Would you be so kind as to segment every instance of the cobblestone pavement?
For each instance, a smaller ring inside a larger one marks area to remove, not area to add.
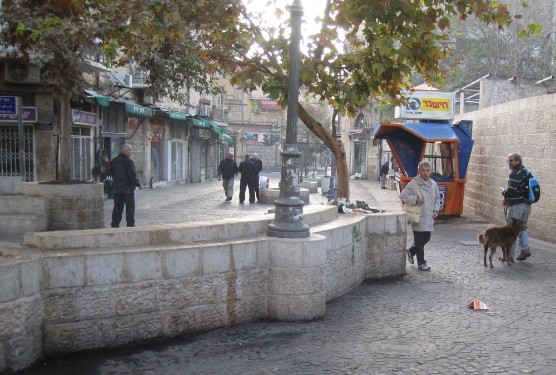
[[[352,292],[327,304],[326,315],[323,319],[302,323],[291,323],[264,321],[218,329],[204,333],[186,335],[170,340],[133,347],[72,355],[44,362],[23,374],[135,374],[450,374],[554,374],[556,370],[556,272],[556,248],[554,244],[531,240],[533,255],[525,262],[508,267],[497,261],[493,270],[483,267],[482,250],[476,240],[478,232],[489,225],[475,217],[465,215],[461,218],[439,221],[431,241],[426,247],[426,258],[433,271],[422,273],[408,263],[406,276],[385,280],[365,283]],[[395,191],[378,189],[375,181],[352,181],[352,197],[366,197],[371,205],[395,205]],[[147,205],[148,198],[146,193],[138,214],[138,223],[152,219],[142,216],[152,209],[158,218],[163,217],[155,207]],[[466,305],[474,297],[492,306],[491,312],[470,310]],[[182,204],[176,195],[171,201],[163,195],[164,210],[173,211]],[[203,213],[173,214],[175,218],[187,217],[204,218]],[[239,207],[237,201],[228,207],[262,212],[263,208]]]

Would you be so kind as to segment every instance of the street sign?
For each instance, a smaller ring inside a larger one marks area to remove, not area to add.
[[[16,101],[16,97],[14,96],[0,96],[0,114],[9,115],[15,115],[17,114]]]

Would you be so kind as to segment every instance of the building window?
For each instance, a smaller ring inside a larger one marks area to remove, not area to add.
[[[437,179],[454,179],[453,170],[453,161],[451,149],[451,143],[443,143],[439,142],[437,143],[427,143],[424,158],[424,160],[431,163],[431,177]]]

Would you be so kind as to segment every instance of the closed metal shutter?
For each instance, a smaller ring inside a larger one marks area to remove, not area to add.
[[[34,181],[34,165],[33,142],[33,128],[28,126],[24,126],[24,130],[23,139],[25,148],[23,158],[24,168],[20,169],[19,140],[18,126],[0,126],[0,176],[6,176],[13,177],[22,175],[22,181]]]
[[[191,140],[190,157],[190,182],[201,182],[201,140],[198,138],[194,138]]]

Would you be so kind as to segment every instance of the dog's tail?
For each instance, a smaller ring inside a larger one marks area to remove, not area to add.
[[[478,236],[478,242],[482,244],[485,244],[486,241],[484,233],[480,233]]]

